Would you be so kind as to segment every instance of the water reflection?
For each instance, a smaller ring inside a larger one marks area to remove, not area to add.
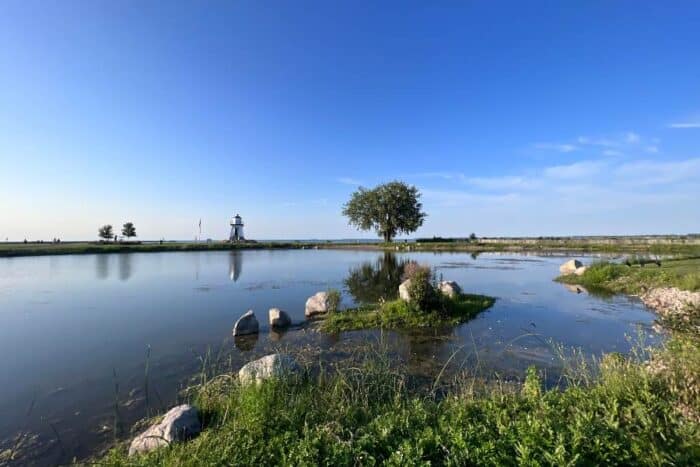
[[[108,255],[100,254],[95,255],[96,277],[99,279],[107,279],[109,275],[109,259]]]
[[[252,335],[236,336],[234,338],[234,343],[237,349],[244,351],[250,351],[254,349],[258,340],[258,334],[250,334]]]
[[[344,282],[349,292],[357,303],[376,303],[381,299],[389,300],[396,299],[398,295],[398,290],[405,266],[409,261],[403,258],[398,259],[394,253],[386,252],[374,262],[366,262],[351,270],[349,275]]]
[[[127,253],[119,254],[119,260],[118,264],[119,270],[119,276],[120,280],[125,281],[129,280],[132,274],[132,254]]]
[[[243,254],[239,251],[231,251],[229,258],[229,276],[230,280],[234,282],[238,280],[241,274],[242,270]]]

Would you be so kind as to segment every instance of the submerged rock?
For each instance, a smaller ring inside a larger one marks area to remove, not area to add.
[[[399,297],[403,300],[407,302],[411,301],[410,287],[411,281],[412,280],[408,279],[406,280],[400,284],[399,289]]]
[[[319,314],[327,313],[329,309],[329,297],[327,292],[319,292],[314,295],[308,298],[305,305],[305,316],[310,317]]]
[[[574,259],[566,262],[559,267],[559,270],[561,274],[570,274],[574,273],[577,269],[583,266],[583,264],[579,261]]]
[[[239,371],[239,379],[242,384],[259,383],[267,379],[299,375],[301,372],[301,368],[292,356],[280,354],[271,354],[256,360],[252,361],[243,366]]]
[[[239,336],[253,334],[257,334],[259,331],[259,323],[252,310],[248,310],[234,325],[233,330],[233,336]]]
[[[441,281],[438,285],[438,290],[443,294],[451,298],[455,298],[461,294],[461,289],[459,285],[454,281]]]
[[[288,314],[284,311],[278,308],[269,308],[269,323],[271,327],[281,328],[288,327],[291,323],[291,319]]]
[[[187,404],[183,404],[175,407],[166,413],[160,422],[151,426],[145,431],[132,440],[129,449],[129,456],[139,453],[145,453],[163,446],[167,446],[174,441],[182,441],[195,436],[201,432],[201,426],[197,409]]]

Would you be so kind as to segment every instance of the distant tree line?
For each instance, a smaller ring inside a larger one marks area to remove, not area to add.
[[[99,227],[98,232],[98,236],[102,239],[106,241],[114,240],[115,242],[117,239],[117,235],[115,235],[113,230],[113,226],[109,224]],[[137,236],[134,224],[131,222],[126,222],[122,227],[121,234],[128,239],[132,238]]]

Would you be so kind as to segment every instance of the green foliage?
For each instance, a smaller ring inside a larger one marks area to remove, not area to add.
[[[443,295],[437,291],[433,283],[433,274],[429,267],[417,267],[407,279],[411,279],[408,285],[408,292],[411,299],[410,304],[413,309],[417,312],[427,312],[431,311],[435,312],[442,313],[443,309],[443,305],[442,301]]]
[[[560,276],[557,280],[564,283],[579,284],[591,289],[603,289],[611,292],[636,294],[655,287],[677,287],[681,289],[693,291],[700,290],[700,259],[694,258],[692,259],[668,259],[663,261],[660,266],[644,266],[638,263],[631,265],[603,262],[595,263],[588,267],[586,271],[582,276],[570,275]]]
[[[123,225],[122,231],[122,235],[128,238],[134,237],[137,236],[135,228],[133,223],[132,222],[128,222]]]
[[[105,240],[109,240],[113,238],[114,237],[112,225],[103,225],[98,229],[98,233],[99,237]]]
[[[336,289],[329,289],[327,292],[328,313],[334,313],[340,310],[340,305],[342,300],[342,296],[340,292]]]
[[[392,329],[400,329],[434,327],[456,325],[469,320],[481,312],[491,307],[496,300],[491,297],[468,294],[464,294],[454,299],[445,298],[441,304],[442,310],[430,309],[422,311],[400,299],[386,302],[377,308],[363,308],[353,309],[329,315],[321,322],[321,329],[326,332],[333,333],[352,330],[377,328]]]
[[[677,410],[675,395],[669,391],[665,378],[647,370],[644,365],[620,358],[603,359],[598,379],[587,385],[575,385],[543,391],[534,368],[528,371],[521,392],[509,391],[498,385],[480,395],[459,386],[437,398],[434,393],[416,394],[405,375],[381,358],[369,358],[364,364],[345,369],[337,367],[331,376],[323,372],[317,379],[271,381],[258,386],[241,387],[234,378],[220,377],[200,388],[193,399],[203,414],[204,430],[199,437],[184,443],[176,443],[143,456],[127,458],[125,446],[114,448],[100,461],[100,465],[159,465],[168,466],[229,465],[282,466],[313,465],[578,465],[698,465],[700,461],[700,425]],[[697,376],[700,366],[688,368]]]
[[[398,181],[394,181],[371,189],[360,188],[352,194],[350,201],[344,205],[343,214],[348,217],[350,224],[355,226],[360,230],[367,230],[374,229],[386,242],[390,242],[397,234],[414,232],[421,226],[426,215],[422,210],[422,205],[419,201],[420,193],[417,188]]]

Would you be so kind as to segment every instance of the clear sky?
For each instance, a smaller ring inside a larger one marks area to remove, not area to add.
[[[245,1],[53,1],[3,0],[0,4],[0,239],[95,239],[99,224],[133,221],[141,238],[193,238],[201,217],[204,237],[223,238],[228,234],[228,219],[237,212],[243,216],[249,238],[327,238],[372,237],[347,226],[341,207],[358,184],[369,186],[399,178],[420,187],[429,217],[416,235],[541,235],[673,233],[700,232],[700,1],[489,1],[473,2]]]

